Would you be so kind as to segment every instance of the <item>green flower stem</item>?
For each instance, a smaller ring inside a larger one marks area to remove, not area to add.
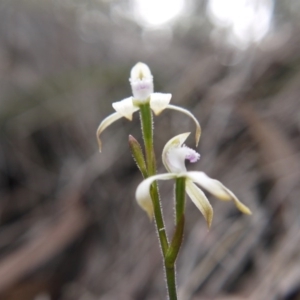
[[[140,106],[140,113],[141,117],[142,129],[144,139],[145,147],[146,163],[148,172],[148,176],[156,175],[156,163],[154,151],[153,146],[153,119],[152,114],[149,103]],[[163,253],[164,257],[169,247],[163,218],[161,208],[158,191],[157,184],[158,183],[154,183],[151,188],[151,194],[153,203],[155,219],[159,238]]]
[[[140,105],[140,113],[142,125],[142,129],[145,146],[146,160],[147,167],[148,171],[150,177],[151,176],[156,174],[156,164],[155,155],[153,147],[153,118],[149,103],[145,103],[147,104]]]
[[[176,212],[176,228],[171,242],[168,250],[165,257],[165,261],[167,266],[170,267],[174,267],[180,248],[182,243],[183,237],[185,218],[184,220],[185,198],[185,178],[177,178],[176,181],[176,186],[175,190],[176,198],[175,208]]]
[[[177,225],[176,226],[174,234],[168,250],[165,256],[165,263],[167,267],[174,267],[183,239],[184,225],[185,222],[184,215],[182,215]]]
[[[176,280],[176,276],[175,267],[173,264],[173,267],[169,267],[165,266],[166,275],[167,281],[168,292],[169,298],[171,300],[177,300],[177,295]]]
[[[182,243],[183,237],[185,218],[184,220],[185,200],[185,178],[176,178],[176,186],[175,190],[176,198],[175,208],[176,212],[176,228],[171,242],[168,250],[165,256],[165,261],[166,273],[170,272],[171,274],[175,273],[175,265],[178,254]],[[175,275],[170,283],[169,293],[170,299],[177,299],[176,290],[176,278]],[[172,298],[170,297],[172,292]]]
[[[175,190],[176,198],[176,205],[175,203],[176,211],[176,224],[177,226],[181,219],[183,215],[184,217],[185,205],[185,189],[186,179],[181,177],[176,179],[176,186]]]
[[[151,188],[151,194],[154,210],[154,216],[156,223],[156,227],[163,255],[164,266],[165,268],[167,285],[169,297],[170,300],[177,300],[176,281],[176,277],[174,264],[169,266],[167,266],[165,258],[169,248],[169,245],[166,233],[160,202],[157,183],[155,181]],[[149,103],[140,105],[140,114],[142,127],[142,131],[144,140],[145,148],[146,161],[148,176],[156,175],[156,162],[153,144],[153,116],[150,107]]]

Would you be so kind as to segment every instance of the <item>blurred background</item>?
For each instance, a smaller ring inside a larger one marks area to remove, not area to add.
[[[198,150],[201,154],[201,161],[187,167],[192,170],[200,170],[221,181],[235,193],[254,212],[251,217],[239,213],[232,202],[224,203],[210,197],[214,210],[214,220],[209,233],[202,216],[191,202],[187,200],[185,237],[177,265],[178,282],[180,299],[272,299],[287,300],[300,299],[300,187],[299,183],[300,119],[300,2],[296,0],[226,0],[151,0],[1,0],[0,6],[0,300],[97,300],[165,299],[165,290],[160,252],[153,224],[135,202],[134,191],[142,179],[132,159],[128,145],[129,133],[142,142],[137,113],[132,122],[122,119],[112,125],[102,134],[103,150],[99,154],[95,134],[100,121],[113,112],[111,103],[131,96],[128,79],[131,67],[138,61],[146,62],[152,70],[156,91],[173,93],[172,103],[190,109],[200,122],[203,132]],[[193,122],[186,116],[172,111],[164,111],[155,121],[155,147],[158,159],[158,171],[163,172],[160,155],[164,145],[173,135],[195,130]],[[172,230],[173,221],[172,182],[162,182],[160,187],[167,227]],[[186,144],[194,148],[194,140],[191,136]]]

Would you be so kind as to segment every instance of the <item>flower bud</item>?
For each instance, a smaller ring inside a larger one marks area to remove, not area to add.
[[[147,178],[148,176],[146,165],[142,149],[139,143],[133,136],[129,135],[129,143],[130,149],[134,159],[144,178]]]

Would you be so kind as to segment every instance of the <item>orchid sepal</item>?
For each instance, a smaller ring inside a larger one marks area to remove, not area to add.
[[[204,217],[207,223],[208,229],[210,229],[213,217],[213,209],[206,196],[192,181],[187,179],[186,182],[186,192],[192,201],[202,214]]]
[[[188,110],[174,105],[169,104],[166,108],[166,109],[170,109],[178,111],[183,113],[189,116],[194,122],[196,126],[195,139],[195,143],[197,147],[201,136],[201,128],[200,124],[193,114]]]
[[[187,172],[187,177],[194,182],[198,184],[213,195],[220,200],[224,201],[228,201],[232,200],[236,206],[242,213],[246,214],[251,215],[252,213],[248,207],[239,201],[237,197],[234,194],[234,193],[224,186],[220,181],[213,179],[208,176],[203,172],[191,171],[192,172]]]
[[[100,137],[101,133],[110,125],[119,119],[123,117],[120,113],[116,112],[115,112],[104,119],[100,124],[96,132],[97,142],[98,142],[99,152],[101,152],[102,148],[102,143]]]

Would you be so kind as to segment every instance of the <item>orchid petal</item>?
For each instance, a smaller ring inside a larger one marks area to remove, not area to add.
[[[138,204],[148,215],[150,220],[152,220],[154,212],[153,210],[153,206],[150,192],[150,188],[153,182],[157,180],[168,180],[174,178],[176,178],[176,174],[168,173],[167,174],[163,174],[152,176],[148,178],[141,182],[137,188],[135,196]]]
[[[186,176],[194,182],[198,184],[216,197],[221,200],[226,201],[233,200],[237,208],[242,212],[249,215],[252,214],[249,208],[239,201],[237,197],[219,181],[211,178],[207,176],[204,172],[188,172],[187,171]]]
[[[191,180],[187,179],[186,182],[186,191],[188,195],[191,199],[192,201],[200,211],[203,215],[207,223],[208,228],[210,228],[212,222],[213,216],[213,209],[206,196],[205,195]]]
[[[100,124],[97,130],[96,134],[99,148],[99,152],[101,152],[102,146],[102,144],[100,138],[100,134],[110,125],[114,122],[123,117],[120,113],[116,112],[115,112],[104,119]]]
[[[165,146],[163,150],[162,156],[162,160],[164,165],[168,172],[172,172],[171,169],[172,168],[173,169],[172,165],[172,161],[170,161],[169,152],[172,148],[180,148],[186,140],[190,133],[188,132],[176,136],[169,140]],[[185,171],[184,161],[184,158],[183,157],[182,161],[184,168]]]
[[[195,136],[196,146],[198,146],[199,141],[201,134],[201,127],[198,121],[191,112],[187,110],[177,106],[169,104],[166,108],[175,110],[183,113],[187,115],[192,118],[196,125],[196,131]]]
[[[153,111],[156,114],[154,115],[159,115],[169,104],[172,96],[171,94],[161,93],[152,93],[150,99],[150,106]]]
[[[123,100],[116,102],[112,103],[113,108],[120,114],[124,117],[131,121],[132,120],[132,116],[135,111],[139,110],[139,107],[133,105],[132,98],[133,97],[130,97]]]

